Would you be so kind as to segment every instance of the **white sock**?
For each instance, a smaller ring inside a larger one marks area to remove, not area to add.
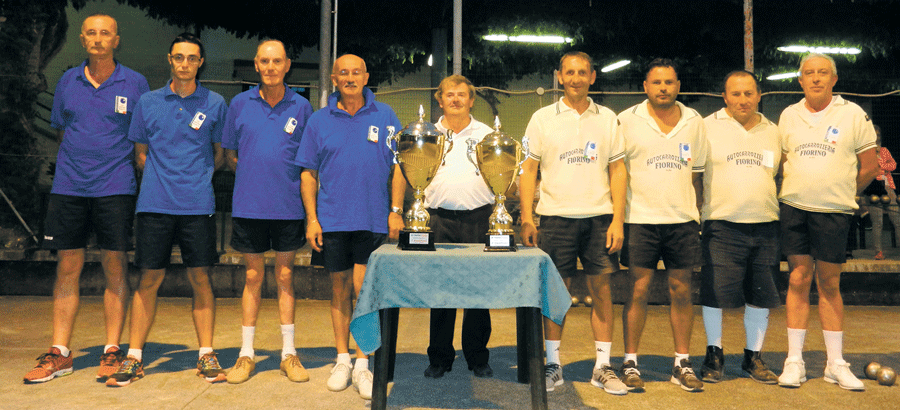
[[[214,351],[212,347],[200,347],[198,353],[198,357],[201,358],[206,354],[211,353]]]
[[[242,346],[239,353],[239,357],[248,357],[253,360],[255,356],[254,348],[255,326],[242,326]]]
[[[295,324],[280,325],[281,329],[282,339],[283,343],[282,352],[281,356],[283,361],[287,355],[296,355],[297,353],[294,343],[295,333]]]
[[[676,352],[674,355],[675,359],[674,364],[674,366],[681,366],[682,359],[683,360],[688,360],[689,362],[689,354],[680,354]]]
[[[364,370],[368,370],[368,365],[369,359],[367,358],[357,358],[356,360],[353,368],[354,372],[362,371]]]
[[[802,351],[804,346],[807,329],[797,329],[787,328],[788,342],[788,358],[792,357],[802,359]]]
[[[612,342],[607,342],[595,341],[596,359],[595,368],[602,368],[604,365],[609,366],[610,364],[610,354]]]
[[[349,353],[339,353],[336,359],[336,363],[340,364],[342,363],[347,365],[347,366],[352,368],[351,360],[350,355]]]
[[[702,315],[707,341],[707,346],[714,346],[722,348],[722,309],[706,306],[702,306]]]
[[[114,347],[117,349],[119,349],[119,346],[117,345],[105,345],[103,352],[103,353],[107,353],[109,350],[110,349]]]
[[[638,363],[638,357],[636,353],[626,353],[624,356],[623,363],[626,362],[631,361],[633,362],[635,367],[637,367]]]
[[[560,351],[561,340],[545,340],[546,360],[547,364],[553,363],[560,364]]]
[[[63,357],[69,357],[70,353],[71,353],[69,349],[65,346],[59,345],[52,345],[52,347],[59,349]]]
[[[838,361],[843,361],[842,351],[843,343],[843,331],[831,331],[823,330],[824,341],[826,349],[827,363],[830,365]]]
[[[127,353],[127,357],[132,357],[138,361],[142,361],[142,349],[138,349],[130,348]]]
[[[746,304],[744,314],[744,322],[746,342],[746,349],[757,352],[761,351],[766,333],[768,324],[769,313],[769,309],[756,307]]]

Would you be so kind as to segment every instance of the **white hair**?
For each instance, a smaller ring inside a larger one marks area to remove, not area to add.
[[[821,58],[825,59],[829,61],[832,69],[832,73],[836,76],[837,74],[837,70],[835,60],[831,57],[825,54],[819,53],[809,53],[803,57],[800,63],[798,70],[802,72],[804,64],[809,60],[813,58]]]

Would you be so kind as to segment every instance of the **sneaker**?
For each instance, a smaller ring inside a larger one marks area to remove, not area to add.
[[[550,392],[554,391],[555,387],[563,384],[564,383],[562,370],[560,365],[556,363],[550,363],[545,366],[545,377],[546,391]]]
[[[363,370],[354,371],[352,375],[352,383],[354,387],[358,392],[361,398],[367,400],[371,400],[372,396],[373,380],[373,373],[367,369],[361,369]]]
[[[63,357],[59,349],[52,346],[48,352],[41,355],[37,358],[38,364],[24,376],[23,381],[28,384],[46,382],[56,377],[70,375],[73,371],[73,362],[70,351],[69,357]]]
[[[592,373],[591,384],[597,387],[603,388],[607,393],[615,395],[625,395],[628,391],[627,387],[617,376],[612,368],[608,365],[604,365],[600,368],[594,368]]]
[[[689,360],[683,358],[679,366],[674,366],[673,371],[673,375],[670,380],[674,384],[681,386],[682,389],[689,392],[699,392],[703,391],[703,384],[696,376],[690,364]]]
[[[838,384],[842,389],[857,391],[864,391],[866,386],[854,375],[850,369],[850,364],[843,360],[839,360],[831,364],[826,366],[824,373],[824,380],[829,383]]]
[[[128,385],[132,382],[141,378],[144,377],[142,362],[131,356],[128,356],[121,364],[115,373],[111,374],[106,381],[106,385],[110,387],[123,387]]]
[[[309,380],[309,375],[306,369],[305,369],[297,356],[293,354],[289,354],[281,363],[280,366],[281,374],[285,375],[290,380],[294,382],[305,382]]]
[[[760,358],[760,352],[744,349],[744,359],[741,367],[746,372],[752,380],[765,384],[774,384],[778,382],[778,377],[770,370],[765,362]]]
[[[708,345],[705,358],[701,368],[701,379],[706,382],[716,383],[724,380],[725,367],[724,366],[724,354],[722,348],[714,345]]]
[[[236,384],[242,383],[248,380],[255,369],[255,361],[251,358],[247,356],[242,356],[237,359],[235,364],[228,372],[226,377],[227,383]]]
[[[327,381],[327,386],[328,390],[337,392],[345,389],[351,384],[351,369],[349,365],[342,363],[336,363],[331,370],[331,375]]]
[[[629,391],[639,392],[644,390],[644,381],[640,377],[641,374],[637,368],[634,361],[628,360],[622,366],[623,382]]]
[[[126,353],[122,351],[117,347],[113,346],[108,349],[106,353],[100,355],[100,364],[96,378],[98,381],[105,382],[109,377],[111,375],[117,371],[119,367],[126,357]]]
[[[778,384],[783,387],[800,387],[801,383],[806,382],[807,380],[804,360],[800,358],[792,357],[788,357],[785,362],[782,374],[778,378]]]
[[[203,355],[197,362],[197,375],[204,378],[208,382],[212,383],[226,381],[226,374],[225,370],[221,368],[217,359],[217,355],[214,351]]]

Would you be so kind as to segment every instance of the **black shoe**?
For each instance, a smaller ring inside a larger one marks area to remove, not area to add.
[[[755,381],[766,384],[776,384],[779,378],[772,372],[761,358],[760,356],[760,352],[744,349],[744,359],[742,365],[742,369],[748,373],[749,377]]]
[[[471,369],[476,377],[489,378],[493,376],[493,370],[489,364],[483,364],[481,365],[477,365],[472,368]]]
[[[424,376],[428,378],[436,378],[434,379],[440,378],[447,372],[451,371],[452,367],[446,367],[444,366],[431,364],[424,372]]]
[[[706,355],[700,371],[702,381],[714,383],[724,380],[724,354],[722,348],[711,345],[707,347]]]

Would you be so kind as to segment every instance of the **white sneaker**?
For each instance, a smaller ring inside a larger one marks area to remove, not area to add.
[[[336,363],[331,370],[331,375],[327,381],[327,386],[328,390],[337,392],[345,389],[351,384],[351,369],[349,365],[342,363]]]
[[[564,382],[563,377],[562,370],[559,364],[555,363],[550,363],[545,365],[544,369],[545,371],[545,379],[546,391],[550,392],[554,391],[555,387],[562,385]]]
[[[358,371],[354,371],[352,375],[352,381],[353,385],[359,393],[361,398],[367,400],[371,400],[372,396],[373,382],[373,373],[367,369],[363,369]]]
[[[783,387],[800,387],[801,383],[806,382],[807,380],[805,367],[805,363],[801,358],[795,357],[788,357],[785,362],[782,374],[778,378],[778,384]]]
[[[850,369],[850,364],[843,360],[839,360],[830,365],[827,365],[824,372],[824,380],[830,383],[837,384],[844,389],[856,391],[864,391],[865,387],[862,381],[861,381],[854,375]]]
[[[607,393],[615,395],[625,395],[628,391],[627,387],[617,376],[612,368],[607,363],[600,368],[593,369],[591,381],[591,385],[604,389]]]

